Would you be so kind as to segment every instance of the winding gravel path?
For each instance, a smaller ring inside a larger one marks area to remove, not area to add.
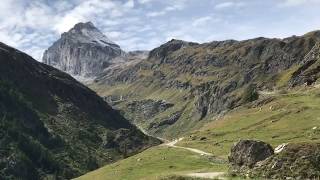
[[[225,175],[225,172],[209,172],[207,173],[193,173],[187,174],[187,176],[194,177],[202,178],[217,179],[226,179],[222,177]]]
[[[176,139],[170,142],[163,144],[170,147],[171,147],[183,149],[199,154],[203,156],[203,155],[212,156],[213,156],[213,154],[199,150],[200,149],[191,148],[187,147],[177,146],[175,144],[183,140],[185,138],[178,138],[180,139]]]
[[[184,149],[198,154],[202,156],[215,156],[211,153],[205,152],[201,150],[193,148],[185,147],[181,146],[177,146],[176,144],[184,139],[183,137],[172,141],[169,141],[163,138],[155,137],[161,140],[165,143],[160,146],[166,146],[176,148]],[[185,174],[185,175],[191,177],[205,178],[214,179],[226,179],[221,176],[225,175],[225,172],[196,172],[192,173]],[[137,126],[141,131],[147,135],[149,135],[144,129],[139,126]]]
[[[225,172],[196,172],[194,173],[185,174],[186,176],[193,177],[201,178],[218,179],[226,179],[222,176],[225,175]],[[199,149],[185,147],[179,146],[174,145],[185,138],[178,138],[180,139],[176,139],[170,142],[168,142],[164,144],[163,145],[175,148],[178,148],[187,150],[201,155],[202,156],[213,156],[213,154],[199,150]]]

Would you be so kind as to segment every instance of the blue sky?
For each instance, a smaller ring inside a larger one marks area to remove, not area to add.
[[[60,37],[61,33],[69,30],[75,23],[91,21],[105,34],[113,41],[117,43],[125,50],[150,50],[173,38],[198,42],[207,42],[215,40],[235,39],[240,40],[262,36],[267,37],[285,37],[293,35],[301,35],[309,31],[320,29],[319,11],[320,7],[320,0],[67,0],[1,0],[0,9],[0,41],[22,50],[31,55],[39,61],[44,50]]]

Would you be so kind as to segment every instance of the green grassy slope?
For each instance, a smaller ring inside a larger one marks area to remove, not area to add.
[[[265,41],[258,38],[258,46],[249,47],[243,49],[237,48],[237,44],[222,53],[231,57],[218,62],[225,63],[229,61],[230,65],[215,68],[216,64],[210,65],[215,58],[205,58],[208,52],[214,52],[219,49],[209,49],[205,54],[202,48],[189,47],[180,49],[176,52],[168,52],[166,47],[158,53],[153,53],[160,58],[149,58],[146,62],[125,71],[130,77],[118,75],[109,85],[109,80],[94,83],[89,86],[101,96],[123,96],[125,99],[115,103],[115,106],[123,111],[127,108],[126,104],[131,101],[150,99],[155,100],[164,100],[175,105],[149,119],[136,118],[135,114],[125,113],[125,116],[134,121],[138,125],[154,135],[169,138],[185,137],[178,145],[202,150],[213,154],[226,160],[232,145],[240,139],[258,139],[276,146],[283,143],[296,142],[320,142],[320,90],[316,84],[308,87],[300,86],[287,91],[287,87],[292,87],[292,77],[302,67],[300,63],[304,57],[311,49],[308,44],[304,46],[297,45],[300,40],[304,42],[304,38],[295,40],[290,38],[284,41],[291,41],[294,43],[281,42],[277,40]],[[226,164],[209,164],[203,161],[193,165],[194,159],[181,150],[173,149],[169,152],[158,147],[145,151],[138,155],[100,169],[81,177],[85,179],[121,178],[126,179],[154,179],[174,174],[182,175],[188,172],[201,170],[205,172],[226,170]],[[167,116],[182,109],[181,118],[173,124],[155,129],[148,128],[149,123],[163,120]],[[278,50],[278,45],[282,47],[285,43],[290,52],[283,53],[294,57],[295,63],[285,59],[279,60],[278,56],[271,52],[272,58],[261,52],[273,49]],[[246,91],[252,84],[255,93],[259,89],[259,99],[252,102],[248,101],[243,102]],[[162,161],[157,155],[158,151],[166,153],[171,159],[168,164]],[[315,75],[311,84],[318,78],[318,63],[308,69]],[[298,78],[297,86],[306,82],[303,76]],[[202,109],[206,112],[204,118],[197,118]],[[245,66],[252,68],[250,72],[242,72]],[[170,163],[180,168],[167,168]],[[258,57],[250,55],[250,47],[253,54],[259,53]],[[167,77],[161,81],[162,76],[157,77],[158,74],[163,74]],[[184,83],[189,83],[193,88],[184,87]],[[283,60],[283,67],[275,69],[279,64]],[[272,44],[269,48],[263,46],[268,42]],[[246,55],[242,58],[234,58],[239,57],[237,53]],[[238,67],[232,66],[239,63],[244,66]],[[171,55],[162,57],[163,52]],[[177,81],[181,83],[175,85],[170,84]],[[148,160],[137,162],[139,158]],[[207,60],[209,64],[200,65]],[[297,51],[294,47],[298,47],[301,51]],[[150,66],[146,63],[154,63]],[[135,77],[134,81],[129,79]],[[319,58],[313,61],[318,62]],[[256,58],[260,58],[256,63]],[[156,59],[160,63],[155,63]],[[309,36],[305,36],[308,40]]]
[[[195,147],[212,153],[218,156],[226,157],[233,143],[240,139],[258,139],[270,143],[274,146],[284,143],[291,142],[320,142],[320,120],[319,116],[320,112],[320,89],[316,88],[303,89],[297,90],[292,90],[284,94],[277,93],[273,95],[265,95],[270,97],[262,98],[250,106],[252,107],[243,107],[233,110],[232,112],[221,118],[208,124],[201,129],[192,133],[180,143],[180,145],[190,147]]]
[[[194,148],[209,152],[226,160],[232,145],[240,139],[258,139],[272,144],[274,147],[282,143],[295,142],[320,142],[320,119],[318,115],[320,114],[320,89],[312,87],[307,88],[302,88],[288,91],[274,92],[264,92],[265,95],[261,94],[260,99],[244,107],[238,108],[217,120],[207,124],[200,129],[189,133],[184,140],[180,142],[176,145]],[[194,153],[179,149],[162,146],[158,146],[126,159],[104,167],[89,173],[79,178],[80,180],[93,179],[158,179],[166,177],[179,177],[191,172],[214,172],[227,171],[227,164],[211,161]]]
[[[157,146],[149,149],[141,153],[123,160],[117,162],[113,164],[103,167],[97,170],[80,177],[76,179],[78,180],[137,180],[142,179],[147,180],[160,179],[170,175],[176,175],[180,176],[192,172],[217,172],[226,171],[228,165],[219,161],[211,160],[207,158],[186,150],[180,149],[164,146]]]
[[[104,97],[112,95],[115,96],[126,96],[128,98],[115,104],[115,107],[123,111],[123,115],[128,119],[134,120],[132,121],[137,125],[145,129],[150,133],[160,137],[168,138],[172,138],[180,135],[186,132],[200,128],[204,124],[208,122],[210,115],[201,121],[192,118],[192,113],[194,106],[194,98],[185,99],[188,95],[189,91],[170,88],[165,88],[160,86],[155,82],[149,86],[145,86],[144,82],[138,82],[133,84],[119,84],[112,86],[94,83],[89,85],[90,88],[97,92],[100,96]],[[161,113],[155,114],[155,116],[150,119],[136,118],[134,114],[130,114],[127,110],[126,112],[127,107],[126,106],[128,102],[146,100],[144,99],[159,100],[163,100],[169,103],[173,103],[174,106]],[[182,114],[179,120],[175,124],[162,126],[156,129],[148,129],[150,122],[158,122],[178,111],[182,111]]]

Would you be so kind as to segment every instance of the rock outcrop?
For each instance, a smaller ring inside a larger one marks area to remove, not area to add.
[[[179,112],[176,112],[170,115],[166,118],[163,119],[159,122],[151,122],[149,125],[148,130],[151,129],[156,129],[162,126],[168,126],[172,125],[176,122],[178,121],[181,116],[182,112],[181,111],[177,111]]]
[[[261,141],[251,140],[241,140],[235,144],[231,149],[231,153],[228,159],[232,166],[237,169],[240,168],[240,169],[245,168],[251,168],[258,162],[264,160],[269,157],[273,155],[274,153],[272,146],[266,143]]]
[[[320,143],[299,143],[295,144],[291,143],[285,146],[282,151],[276,154],[257,164],[250,172],[250,177],[259,177],[277,179],[320,179]]]
[[[303,84],[307,85],[311,85],[317,81],[317,80],[320,76],[320,43],[316,43],[318,44],[315,44],[311,51],[306,55],[304,59],[301,63],[301,66],[294,72],[290,81],[290,85],[294,87],[295,86],[301,85]]]
[[[157,101],[149,99],[145,100],[139,101],[135,101],[128,103],[126,107],[127,113],[130,113],[134,115],[132,116],[137,116],[144,119],[150,119],[159,113],[164,111],[174,106],[174,104],[166,102],[162,100]]]
[[[62,34],[60,39],[57,41],[50,47],[46,50],[43,56],[43,62],[47,64],[55,67],[74,76],[78,76],[88,78],[92,78],[103,71],[106,68],[115,63],[120,63],[126,61],[126,53],[122,50],[121,50],[120,46],[111,41],[94,26],[90,21],[86,23],[80,23],[75,25],[71,30],[67,32]]]
[[[281,145],[276,154],[275,155],[272,147],[268,144],[260,141],[246,140],[241,140],[232,147],[230,156],[229,157],[229,161],[231,165],[230,170],[231,175],[254,178],[281,179],[318,179],[320,176],[320,143],[287,143]]]

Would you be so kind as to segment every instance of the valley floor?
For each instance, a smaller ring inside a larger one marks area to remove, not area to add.
[[[174,141],[151,148],[141,153],[107,166],[101,168],[95,171],[89,173],[76,179],[83,180],[91,179],[98,180],[105,180],[109,179],[116,180],[126,180],[143,179],[147,180],[158,179],[165,179],[169,176],[176,176],[216,178],[222,176],[227,169],[226,161],[212,156],[207,153],[194,148],[187,148],[174,145],[179,141],[174,139]]]

